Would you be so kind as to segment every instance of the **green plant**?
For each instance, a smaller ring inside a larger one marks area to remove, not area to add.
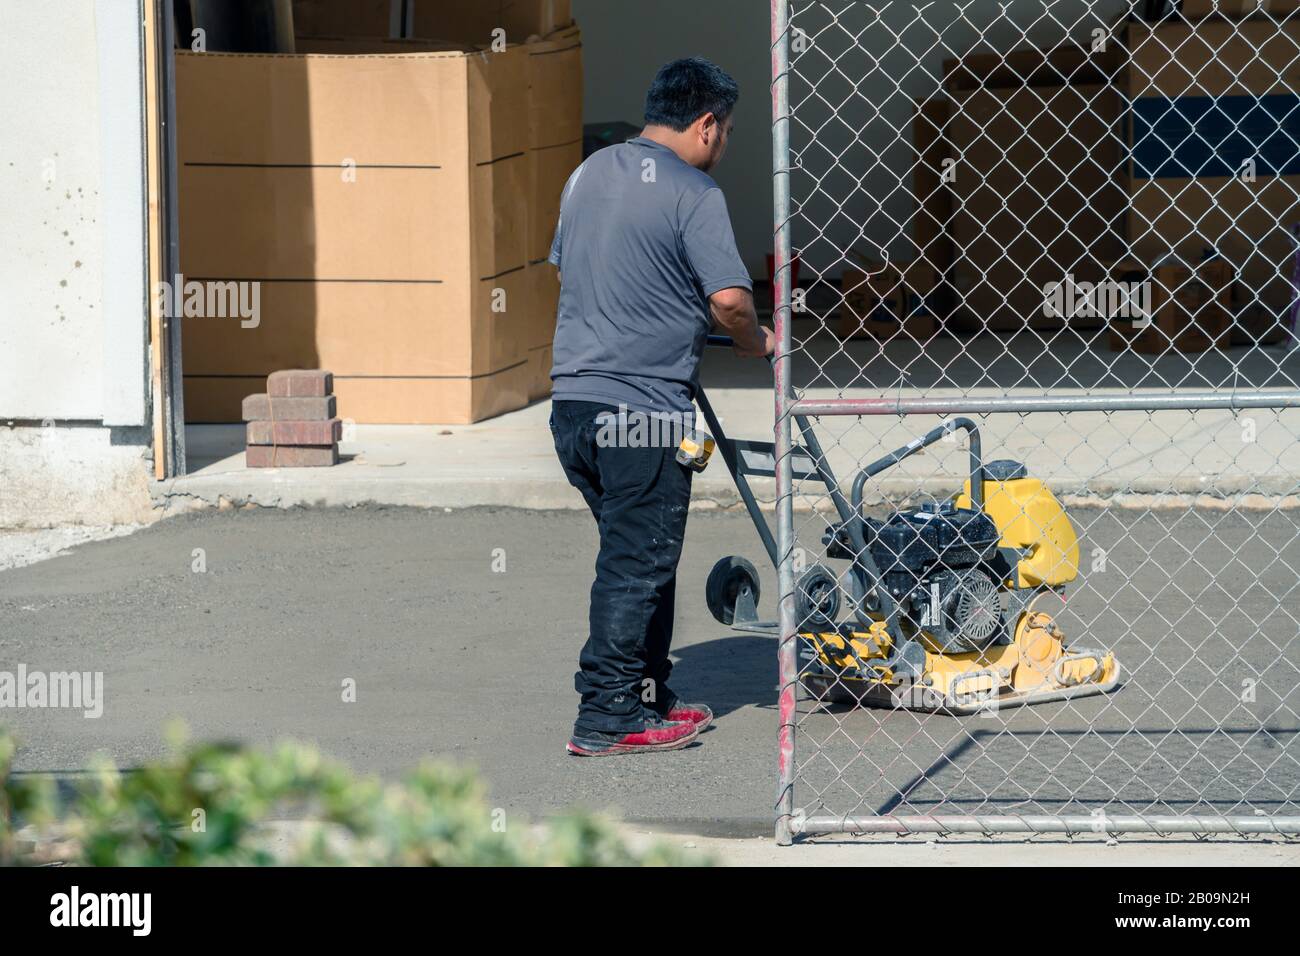
[[[0,731],[0,866],[12,865],[20,859],[20,846],[16,836],[16,820],[21,819],[36,825],[47,824],[53,817],[54,789],[52,782],[43,778],[17,777],[13,775],[12,764],[17,748],[13,738]]]
[[[190,744],[180,730],[172,734],[172,757],[125,773],[101,758],[71,796],[58,805],[50,782],[11,774],[14,740],[0,732],[0,863],[32,862],[39,858],[14,839],[15,826],[25,822],[54,835],[67,862],[86,865],[158,866],[294,864],[298,865],[527,866],[668,865],[708,862],[661,845],[631,849],[609,821],[582,812],[537,827],[505,819],[487,806],[484,786],[472,770],[441,763],[424,763],[396,784],[360,776],[308,746],[288,742],[266,750],[225,743]],[[295,820],[290,848],[277,848],[276,835],[284,836],[285,820]]]

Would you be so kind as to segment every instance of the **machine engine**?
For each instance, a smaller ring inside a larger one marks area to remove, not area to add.
[[[950,501],[892,514],[887,520],[866,519],[865,535],[869,552],[880,574],[880,583],[898,603],[904,618],[930,637],[937,651],[951,653],[980,650],[989,645],[1009,641],[1001,594],[1009,569],[999,550],[1000,532],[992,519],[981,510],[960,508]]]

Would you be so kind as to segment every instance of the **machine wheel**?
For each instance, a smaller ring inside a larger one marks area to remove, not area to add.
[[[752,596],[753,604],[757,606],[760,594],[758,574],[753,564],[743,557],[733,555],[720,559],[712,569],[706,582],[706,601],[710,611],[717,621],[729,626],[734,623],[736,607],[740,596],[746,589]]]
[[[841,594],[836,577],[822,565],[813,565],[802,574],[796,585],[796,627],[800,630],[829,630],[834,628],[840,610]]]

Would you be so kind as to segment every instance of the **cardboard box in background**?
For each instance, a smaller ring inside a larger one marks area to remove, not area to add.
[[[1127,197],[1120,181],[1124,151],[1119,92],[1111,85],[975,88],[953,92],[954,108],[946,129],[953,155],[960,156],[951,190],[955,202],[952,216],[953,264],[950,279],[957,300],[951,323],[969,331],[1062,327],[1062,319],[1044,314],[1044,287],[1072,276],[1076,282],[1102,279],[1102,262],[1118,258],[1124,251],[1123,228]]]
[[[323,36],[336,37],[402,37],[401,0],[293,0],[294,34],[301,37]],[[298,52],[305,52],[299,47]]]
[[[530,362],[530,398],[536,400],[551,394],[550,368],[559,292],[556,270],[547,261],[558,220],[562,190],[572,172],[583,162],[582,92],[583,82],[580,30],[574,25],[526,45],[529,80],[529,219],[526,237],[531,295],[527,345]]]
[[[1113,347],[1119,348],[1115,335],[1120,331],[1128,331],[1136,322],[1139,326],[1153,314],[1152,267],[1133,257],[1127,256],[1115,261],[1101,263],[1102,278],[1096,282],[1075,282],[1068,280],[1048,290],[1050,308],[1070,320],[1072,325],[1078,320],[1086,320],[1097,327],[1111,326]]]
[[[944,88],[951,100],[944,136],[947,155],[960,158],[948,191],[952,207],[949,229],[953,265],[947,277],[955,310],[948,318],[953,327],[968,331],[1059,327],[1060,322],[1043,314],[1043,286],[1071,275],[1084,282],[1101,276],[1100,261],[1117,257],[1122,252],[1124,191],[1115,184],[1122,174],[1123,146],[1119,99],[1111,85],[1124,66],[1125,56],[1117,40],[1101,52],[1069,42],[1053,48],[970,54],[944,62]]]
[[[952,195],[943,181],[945,161],[951,158],[945,132],[952,106],[951,100],[944,94],[915,102],[912,127],[914,152],[912,180],[913,195],[916,205],[913,227],[914,258],[928,261],[941,275],[946,273],[952,262],[953,253],[951,237],[948,231],[952,208]]]
[[[514,218],[491,234],[517,237],[524,244],[527,261],[537,261],[547,257],[559,213],[560,193],[569,175],[582,161],[582,50],[580,30],[574,25],[542,40],[510,48],[510,54],[526,58],[528,91],[527,126],[526,188],[530,194],[527,222]],[[469,52],[467,46],[439,41],[372,38],[300,37],[299,52],[338,54],[371,53],[391,54],[425,52]],[[497,182],[490,182],[487,188],[500,188],[500,179],[518,174],[513,161],[489,171]],[[508,216],[511,210],[503,206],[495,210],[498,216]]]
[[[1185,353],[1200,353],[1212,348],[1228,348],[1232,329],[1231,295],[1234,268],[1220,256],[1192,266],[1178,262],[1159,264],[1150,270],[1151,294],[1151,314],[1148,321],[1139,324],[1131,319],[1112,319],[1109,324],[1110,349],[1117,351],[1129,349],[1142,354],[1160,354],[1173,350]]]
[[[544,37],[573,23],[571,0],[407,0],[409,36],[461,41],[487,46],[493,41],[493,30],[504,29],[507,43],[523,43],[531,37]]]
[[[314,36],[299,36],[295,39],[296,53],[301,54],[350,55],[450,52],[464,53],[473,52],[475,48],[469,44],[444,41],[421,40],[381,37]]]
[[[581,140],[584,131],[581,112],[583,79],[581,29],[574,25],[527,43],[530,105],[529,124],[529,141],[531,146],[547,146]]]
[[[971,53],[944,61],[944,89],[953,92],[993,87],[1005,89],[1065,85],[1100,85],[1108,83],[1122,71],[1127,58],[1118,44],[1108,44],[1106,49],[1099,51],[1068,42],[1048,49],[1027,48],[1001,52]]]
[[[902,336],[924,343],[937,333],[937,322],[932,300],[939,284],[939,274],[927,260],[898,263],[877,262],[849,253],[856,265],[846,266],[841,275],[840,286],[844,302],[840,309],[839,335],[843,340],[869,336],[885,341]]]
[[[1193,314],[1193,324],[1198,332],[1208,340],[1208,347],[1226,349],[1230,344],[1234,312],[1233,302],[1236,268],[1222,256],[1215,256],[1197,264],[1195,268],[1196,284],[1190,292],[1198,301],[1198,308]]]
[[[1131,203],[1127,231],[1134,252],[1148,262],[1172,249],[1184,259],[1194,262],[1208,245],[1239,265],[1242,294],[1282,316],[1296,297],[1291,278],[1295,244],[1289,227],[1300,219],[1300,155],[1295,147],[1300,131],[1300,21],[1210,19],[1197,23],[1129,24],[1127,42],[1132,58],[1127,89],[1133,104],[1128,126],[1134,153],[1129,172]],[[1247,159],[1255,163],[1253,183],[1240,174]]]
[[[1267,15],[1280,18],[1290,15],[1300,8],[1300,0],[1181,0],[1179,11],[1184,18],[1193,21],[1216,15],[1231,18],[1242,18],[1260,15]]]
[[[405,0],[405,8],[401,0],[293,0],[294,34],[305,37],[374,38],[426,38],[467,43],[480,47],[490,45],[495,28],[505,30],[507,44],[523,43],[531,36],[545,36],[573,22],[570,0]]]
[[[1291,333],[1287,324],[1287,318],[1257,304],[1237,305],[1233,325],[1230,346],[1257,345],[1266,346],[1278,344],[1289,339]]]
[[[545,259],[549,255],[559,217],[563,189],[570,175],[582,163],[581,150],[583,144],[579,141],[535,148],[529,151],[529,187],[532,203],[527,239],[529,260],[535,262]]]
[[[559,214],[561,191],[570,174],[582,162],[582,60],[580,31],[575,25],[559,29],[521,46],[527,61],[528,108],[526,169],[528,201],[526,223],[504,221],[518,206],[496,208],[498,221],[490,236],[513,236],[525,243],[524,257],[529,262],[525,296],[510,299],[510,317],[500,323],[518,335],[528,359],[528,397],[534,400],[550,395],[551,348],[554,335],[558,292],[554,268],[546,263]],[[300,38],[300,49],[310,52],[372,52],[395,53],[447,48],[451,44],[429,40]],[[467,31],[456,27],[445,32],[465,36]],[[513,175],[513,162],[501,170]],[[556,7],[567,17],[567,6]]]
[[[181,215],[181,269],[187,276],[262,281],[261,323],[255,330],[221,319],[186,319],[184,336],[187,412],[191,421],[238,421],[240,400],[255,380],[278,368],[330,366],[336,373],[340,416],[363,422],[468,422],[526,404],[530,388],[528,350],[531,333],[525,244],[529,193],[527,54],[517,48],[491,57],[436,52],[395,56],[252,56],[177,53],[177,80]],[[493,311],[497,288],[521,308]]]
[[[575,26],[557,32],[544,39],[526,44],[529,84],[529,114],[528,137],[532,218],[528,235],[528,260],[534,262],[548,257],[559,214],[561,192],[569,176],[582,162],[583,126],[582,122],[583,82],[581,31]]]
[[[255,56],[180,53],[177,57],[182,226],[187,231],[186,252],[203,271],[185,270],[191,274],[324,279],[443,280],[442,272],[490,277],[525,265],[524,225],[527,201],[527,59],[521,47],[488,57],[450,52],[385,57]]]
[[[554,337],[560,289],[557,270],[547,262],[530,263],[528,274],[531,314],[530,318],[528,355],[530,371],[529,399],[535,400],[549,396],[551,391],[552,348]]]

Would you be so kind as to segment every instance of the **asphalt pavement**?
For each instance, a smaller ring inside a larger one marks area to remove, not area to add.
[[[613,810],[629,821],[719,836],[770,834],[776,791],[776,641],[768,636],[732,633],[709,616],[702,593],[708,569],[723,554],[747,554],[763,571],[762,612],[773,614],[774,577],[744,514],[696,512],[690,519],[680,577],[674,686],[683,697],[709,702],[719,718],[696,746],[676,753],[600,760],[569,758],[563,748],[577,704],[571,681],[584,631],[596,536],[585,513],[481,509],[457,511],[367,508],[210,511],[173,518],[125,537],[86,544],[50,560],[0,573],[0,670],[103,671],[105,712],[96,720],[71,710],[12,709],[0,717],[22,740],[18,769],[72,775],[101,750],[126,767],[163,755],[166,720],[181,716],[197,737],[266,742],[289,737],[310,741],[361,770],[395,776],[430,755],[472,762],[490,782],[492,804],[533,819],[576,805]],[[1088,811],[1104,803],[1119,812],[1300,813],[1298,724],[1300,513],[1289,511],[1132,510],[1112,508],[1073,511],[1084,541],[1085,578],[1060,615],[1067,632],[1089,645],[1115,649],[1128,679],[1115,695],[976,718],[801,708],[796,803],[808,813]],[[818,515],[799,520],[801,541],[813,545]],[[355,682],[355,702],[344,701],[347,681]]]

